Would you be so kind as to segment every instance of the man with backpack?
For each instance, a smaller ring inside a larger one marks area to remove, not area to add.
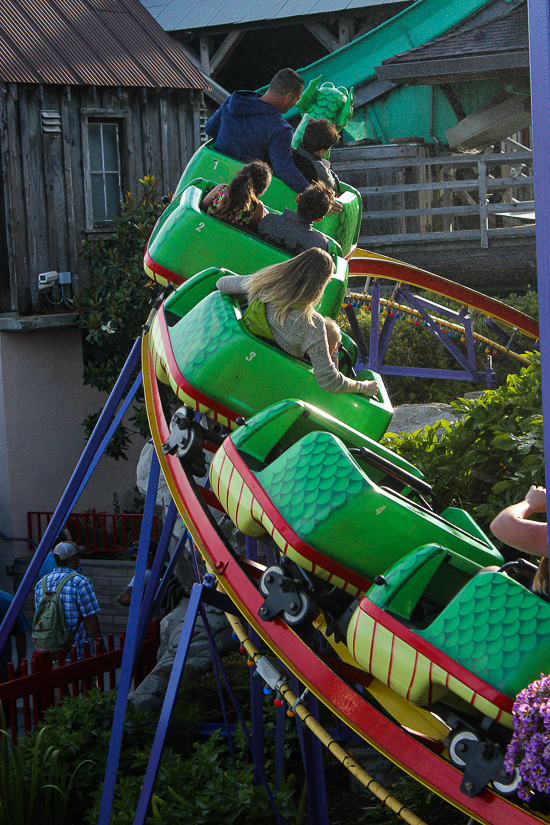
[[[35,588],[35,603],[36,611],[32,628],[32,641],[36,648],[67,652],[72,644],[76,645],[78,658],[83,658],[84,642],[90,642],[91,653],[95,653],[95,639],[101,636],[98,618],[99,607],[91,580],[76,571],[79,565],[78,549],[73,542],[63,541],[54,548],[53,552],[56,564],[56,569],[38,581]]]

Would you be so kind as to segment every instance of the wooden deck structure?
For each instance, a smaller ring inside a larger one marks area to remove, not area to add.
[[[345,148],[332,152],[332,166],[340,177],[358,188],[363,197],[364,210],[359,246],[402,260],[482,291],[498,291],[536,285],[536,263],[532,151],[510,139],[504,148],[513,150],[480,154],[434,154],[433,147],[420,143]]]

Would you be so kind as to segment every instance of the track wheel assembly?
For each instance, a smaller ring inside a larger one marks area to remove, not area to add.
[[[309,592],[301,588],[299,583],[279,565],[272,565],[265,570],[260,581],[260,592],[265,596],[265,600],[258,612],[259,617],[264,621],[268,621],[280,614],[289,626],[295,626],[305,621],[311,620],[316,611],[316,605]]]
[[[517,770],[509,775],[504,766],[503,756],[496,746],[490,742],[483,740],[479,734],[471,729],[457,728],[448,737],[446,743],[451,763],[465,773],[461,783],[461,792],[471,798],[476,796],[489,784],[499,793],[506,796],[512,795],[516,792],[519,782],[519,775]]]

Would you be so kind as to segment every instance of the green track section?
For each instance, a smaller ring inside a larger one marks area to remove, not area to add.
[[[337,86],[356,87],[376,79],[375,67],[395,55],[424,44],[444,34],[489,4],[489,0],[419,0],[412,5],[378,27],[318,61],[298,70],[306,84],[319,76]],[[393,138],[409,136],[420,136],[429,141],[433,139],[430,120],[431,90],[429,86],[396,86],[357,110],[344,129],[344,142],[365,138],[376,139],[386,143]],[[454,84],[453,88],[467,116],[506,88],[504,83],[492,80],[482,80],[474,82]],[[434,136],[443,143],[447,142],[445,131],[459,122],[446,97],[438,87],[434,87]],[[286,114],[287,118],[300,115],[295,107]]]
[[[320,75],[329,80],[336,86],[354,87],[376,77],[374,67],[380,65],[382,61],[395,55],[424,44],[442,35],[488,4],[490,0],[419,0],[411,6],[371,31],[338,50],[298,71],[307,84],[313,79]],[[287,112],[287,117],[298,115],[298,110],[294,109]]]

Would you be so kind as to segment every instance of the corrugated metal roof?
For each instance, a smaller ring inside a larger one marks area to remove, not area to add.
[[[138,0],[27,0],[0,0],[0,78],[3,82],[54,84],[210,89],[208,83]]]
[[[247,3],[238,4],[233,0],[142,0],[143,4],[166,31],[201,29],[209,27],[244,24],[264,20],[277,20],[294,17],[350,10],[365,7],[378,6],[396,2],[396,0],[251,0]]]

